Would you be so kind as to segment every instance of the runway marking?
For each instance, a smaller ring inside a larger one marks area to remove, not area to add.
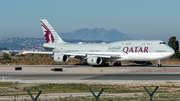
[[[69,71],[67,70],[63,70],[63,72]]]

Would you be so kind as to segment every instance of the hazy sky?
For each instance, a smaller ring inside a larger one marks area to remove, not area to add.
[[[87,28],[91,29],[96,27],[97,28],[104,28],[108,30],[111,29],[117,29],[121,32],[127,34],[130,39],[148,39],[152,40],[156,39],[163,40],[167,42],[171,36],[176,36],[180,42],[180,0],[0,0],[0,39],[10,37],[34,37],[38,38],[43,37],[43,34],[39,19],[47,19],[54,28],[58,33],[69,32],[76,31],[74,30],[80,29]]]

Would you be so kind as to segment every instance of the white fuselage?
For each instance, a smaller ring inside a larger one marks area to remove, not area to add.
[[[111,55],[116,54],[114,55],[119,55],[119,57],[111,58],[104,58],[103,61],[145,61],[160,60],[171,57],[174,53],[174,50],[163,42],[163,41],[156,40],[150,41],[152,40],[141,41],[137,41],[130,40],[126,41],[121,41],[112,43],[94,44],[93,43],[89,44],[77,44],[59,43],[50,43],[46,44],[46,43],[42,46],[51,47],[55,47],[55,49],[49,51],[55,52],[53,53],[58,54],[70,54],[68,53],[77,54],[88,54],[85,56],[80,57],[83,58],[84,58],[95,55],[96,56],[106,55]]]

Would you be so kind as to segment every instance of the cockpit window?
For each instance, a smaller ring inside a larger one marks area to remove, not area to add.
[[[167,44],[165,42],[161,42],[158,44]]]

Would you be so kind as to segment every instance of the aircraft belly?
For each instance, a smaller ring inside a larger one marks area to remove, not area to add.
[[[128,54],[129,60],[129,61],[133,61],[137,60],[138,61],[147,60],[148,57],[146,53],[133,53],[129,54],[131,53]]]
[[[155,60],[164,59],[166,55],[165,55],[161,53],[128,53],[130,54],[125,54],[120,57],[122,58],[117,60],[121,61],[150,61]]]
[[[121,58],[113,59],[107,59],[105,60],[114,61],[148,61],[161,60],[165,58],[167,58],[171,56],[173,54],[171,53],[157,53],[153,52],[155,53],[142,53],[136,54],[138,53],[134,54],[133,53],[129,54],[131,53],[127,54],[123,54],[122,53]]]
[[[119,59],[103,59],[103,61],[119,61]]]
[[[164,58],[162,59],[167,58],[168,58],[172,56],[173,54],[174,53],[170,53],[166,52],[167,53],[161,53],[161,58]]]

